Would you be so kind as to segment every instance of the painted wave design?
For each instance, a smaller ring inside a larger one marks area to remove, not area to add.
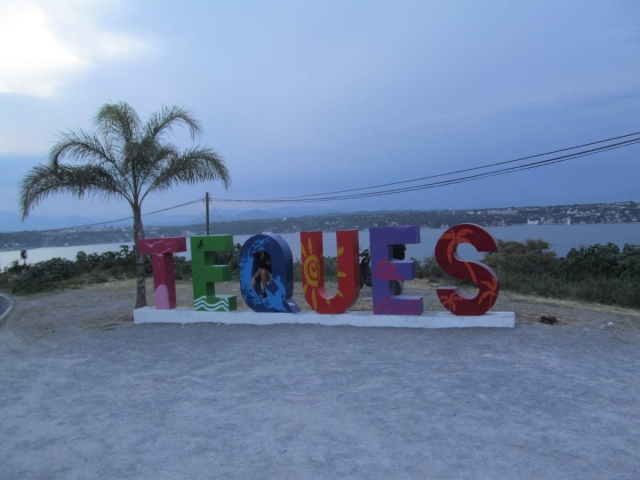
[[[204,311],[229,311],[229,303],[228,299],[219,299],[214,303],[210,303],[206,301],[206,297],[202,296],[194,300],[194,309]]]

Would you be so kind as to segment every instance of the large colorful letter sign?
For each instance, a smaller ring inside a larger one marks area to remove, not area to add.
[[[233,250],[233,235],[214,235],[212,236],[199,236],[191,237],[191,249],[193,281],[194,308],[198,311],[232,311],[237,309],[237,299],[235,295],[215,295],[215,282],[227,281],[231,279],[231,265],[214,265],[214,252],[220,252]]]
[[[392,244],[412,244],[420,242],[420,230],[418,226],[397,226],[393,227],[386,227],[370,228],[370,242],[373,300],[373,314],[402,315],[421,315],[423,311],[423,296],[397,296],[393,295],[392,281],[401,281],[415,278],[415,261],[394,261],[392,255]]]
[[[342,314],[355,303],[360,293],[360,276],[358,258],[359,247],[358,230],[343,230],[336,232],[337,242],[338,293],[332,297],[326,291],[324,283],[323,239],[321,231],[311,232],[301,232],[302,278],[303,291],[306,300],[313,309],[319,313],[326,314]]]
[[[151,254],[154,282],[154,301],[156,310],[164,310],[175,309],[177,305],[175,283],[175,274],[173,260],[173,253],[182,252],[186,251],[186,238],[182,237],[176,238],[152,239],[143,239],[138,241],[138,249],[141,254]]]
[[[493,305],[497,299],[499,292],[499,282],[498,278],[491,268],[481,262],[461,260],[457,254],[457,246],[462,243],[468,243],[475,247],[478,252],[494,252],[498,250],[496,242],[492,235],[477,224],[461,224],[451,228],[442,234],[436,245],[435,252],[436,261],[445,272],[456,279],[470,281],[477,285],[479,289],[478,295],[473,296],[465,294],[457,287],[443,287],[437,289],[437,294],[442,305],[455,315],[464,316],[479,316],[485,314]]]
[[[438,298],[444,307],[455,316],[482,316],[494,306],[499,294],[500,282],[491,268],[480,262],[462,260],[457,253],[458,244],[468,243],[480,252],[497,252],[497,241],[485,230],[476,224],[461,224],[448,229],[439,239],[435,248],[435,259],[445,272],[456,279],[473,282],[480,292],[471,296],[452,286],[437,288]],[[257,312],[297,313],[301,310],[293,299],[293,257],[290,247],[281,237],[271,234],[260,234],[249,238],[242,247],[238,263],[242,296],[248,307]],[[327,294],[324,282],[323,233],[317,232],[301,232],[302,282],[305,299],[315,311],[321,314],[342,314],[355,304],[360,292],[360,277],[358,232],[354,230],[336,231],[337,245],[338,290],[334,297]],[[419,226],[397,226],[370,229],[370,262],[372,278],[373,315],[423,315],[423,296],[395,295],[395,283],[415,278],[416,265],[414,261],[399,261],[393,256],[394,246],[420,243],[420,230]],[[237,309],[237,296],[215,294],[215,282],[230,280],[231,265],[214,265],[214,252],[233,250],[233,235],[192,236],[191,247],[193,278],[194,309],[203,312],[228,312]],[[142,239],[138,243],[139,252],[152,255],[153,265],[155,310],[171,310],[177,308],[173,253],[186,251],[186,238]],[[305,314],[295,318],[291,317],[291,323],[314,323],[313,316]],[[158,318],[179,318],[182,313],[179,309],[172,312],[157,313]],[[271,276],[258,272],[259,268],[271,269]],[[267,323],[278,320],[278,315],[258,323]],[[486,325],[496,321],[498,315],[487,319]],[[452,322],[452,326],[463,326],[466,322]],[[243,312],[233,319],[245,318]],[[411,319],[410,323],[419,322],[423,319]],[[335,320],[324,318],[325,324]],[[388,317],[390,324],[396,321]]]
[[[243,299],[250,308],[257,312],[284,312],[295,313],[301,310],[292,298],[293,292],[293,256],[289,246],[280,236],[269,234],[260,234],[249,238],[242,247],[239,260],[240,286]],[[272,267],[272,279],[266,287],[262,285],[259,289],[251,286],[251,281],[258,268],[256,256],[263,251],[269,254]],[[264,292],[264,296],[259,295]]]

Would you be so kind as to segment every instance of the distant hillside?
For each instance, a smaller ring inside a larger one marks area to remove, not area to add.
[[[56,216],[46,217],[36,215],[29,216],[23,223],[19,214],[0,210],[0,232],[13,232],[67,228],[112,220],[113,218],[75,216],[61,217]],[[317,208],[301,209],[284,207],[271,210],[260,210],[256,209],[247,211],[223,210],[211,207],[210,214],[211,222],[271,219],[317,215],[345,214],[332,209]],[[146,226],[170,226],[191,225],[205,222],[204,204],[199,208],[196,204],[190,211],[200,212],[196,214],[163,214],[145,215],[143,221]],[[117,227],[123,226],[127,227],[131,225],[131,219],[117,222],[112,222],[107,225]],[[128,215],[124,214],[119,217],[125,217]]]
[[[30,216],[23,222],[20,215],[12,212],[0,211],[0,232],[13,232],[29,230],[41,230],[59,228],[66,228],[78,225],[91,223],[95,221],[90,218],[80,216],[56,217],[52,217]]]

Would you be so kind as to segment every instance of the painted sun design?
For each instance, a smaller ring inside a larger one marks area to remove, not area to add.
[[[303,242],[301,245],[301,250],[303,261],[303,294],[307,296],[307,290],[311,289],[311,302],[315,311],[318,307],[318,296],[324,299],[328,305],[331,303],[331,299],[325,297],[317,292],[320,282],[320,259],[314,252],[313,243],[309,237],[306,250]],[[337,273],[338,279],[347,277],[345,272],[339,271]],[[344,252],[344,247],[337,248],[337,256],[340,257]],[[340,290],[340,283],[339,281],[337,296],[342,298],[343,294]],[[341,263],[338,260],[338,265]]]

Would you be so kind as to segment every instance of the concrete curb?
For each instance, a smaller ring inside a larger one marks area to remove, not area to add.
[[[152,307],[145,307],[134,310],[134,323],[176,323],[180,324],[203,323],[245,324],[252,325],[293,324],[309,324],[330,326],[347,325],[357,327],[390,327],[413,328],[468,328],[479,327],[514,328],[516,323],[515,312],[489,312],[481,316],[456,316],[448,312],[427,312],[418,316],[390,315],[374,315],[369,311],[348,312],[343,314],[335,315],[328,314],[324,315],[311,311],[304,311],[293,314],[289,313],[259,313],[251,311],[215,312],[198,311],[188,308],[179,308],[167,310],[156,310]]]
[[[9,305],[7,309],[4,312],[0,313],[0,326],[2,326],[3,322],[7,316],[11,313],[12,310],[15,305],[15,301],[10,297],[6,295],[0,293],[0,297],[7,299]]]

